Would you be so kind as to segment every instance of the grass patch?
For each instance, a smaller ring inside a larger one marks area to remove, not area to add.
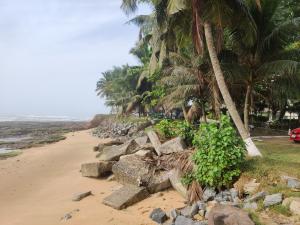
[[[291,216],[292,216],[292,214],[289,209],[289,208],[280,204],[281,205],[275,205],[270,207],[270,210],[275,213],[277,214],[281,214],[288,217]]]
[[[2,160],[13,157],[20,155],[22,152],[20,151],[10,151],[12,152],[4,153],[0,153],[0,160]]]
[[[243,170],[246,175],[257,178],[260,182],[265,183],[273,185],[279,183],[281,175],[286,174],[290,176],[300,177],[300,144],[296,144],[288,140],[288,138],[276,138],[272,139],[266,139],[261,142],[256,142],[257,147],[260,149],[263,155],[263,158],[254,158],[248,159],[243,167]]]
[[[263,222],[262,224],[259,217],[255,212],[251,211],[250,210],[249,215],[250,217],[252,221],[253,221],[255,225],[263,225]]]

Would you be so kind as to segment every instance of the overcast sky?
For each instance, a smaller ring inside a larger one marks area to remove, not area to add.
[[[66,116],[83,119],[92,117],[96,113],[110,112],[104,105],[104,101],[97,97],[95,91],[96,83],[103,71],[110,69],[113,65],[132,64],[137,63],[136,59],[129,55],[129,50],[134,44],[138,37],[138,29],[133,25],[124,24],[130,19],[120,10],[121,0],[0,0],[0,116],[19,116],[30,115],[53,116]],[[138,13],[145,13],[145,7]]]

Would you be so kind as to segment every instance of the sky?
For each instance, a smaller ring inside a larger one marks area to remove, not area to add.
[[[101,77],[101,73],[117,65],[128,64],[132,65],[138,63],[136,59],[128,53],[138,38],[138,28],[133,25],[125,24],[130,18],[120,10],[121,0],[6,0],[0,0],[0,117],[13,116],[27,116],[31,115],[46,116],[64,116],[79,119],[88,119],[98,113],[108,113],[110,109],[104,106],[104,99],[100,99],[96,94],[95,90],[97,81]],[[139,10],[139,14],[147,13],[148,9],[145,5]]]

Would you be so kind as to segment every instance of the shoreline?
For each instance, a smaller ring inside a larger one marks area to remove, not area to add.
[[[81,163],[96,161],[95,154],[93,147],[101,142],[101,139],[94,137],[90,134],[90,130],[74,132],[66,134],[66,139],[62,141],[40,147],[36,147],[28,149],[18,156],[0,161],[0,217],[3,225],[54,225],[58,224],[87,225],[115,225],[119,224],[130,225],[146,225],[155,224],[149,218],[149,213],[155,208],[159,207],[166,211],[168,211],[176,207],[184,206],[184,199],[176,192],[172,190],[164,192],[162,196],[155,195],[124,210],[118,211],[102,204],[102,199],[109,195],[112,191],[118,189],[121,185],[113,181],[107,181],[104,179],[94,179],[82,177],[79,171]],[[93,195],[86,198],[78,202],[71,201],[73,194],[84,191],[92,191]],[[65,214],[72,212],[72,218],[66,221],[60,221]]]

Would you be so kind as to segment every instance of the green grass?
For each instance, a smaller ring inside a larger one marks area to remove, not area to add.
[[[250,211],[249,210],[249,215],[252,220],[253,221],[255,225],[263,225],[261,222],[259,217],[258,214],[254,213],[256,212]]]
[[[260,142],[256,142],[257,147],[260,149],[263,155],[263,158],[253,158],[248,160],[244,166],[244,171],[251,175],[255,175],[256,178],[263,180],[268,176],[268,178],[278,178],[284,174],[291,176],[295,176],[300,178],[300,144],[296,144],[288,140],[288,138],[274,138],[272,139],[265,139]],[[269,177],[274,176],[276,177]]]
[[[288,207],[281,205],[273,205],[275,206],[271,206],[270,209],[273,212],[277,214],[281,214],[288,217],[292,215],[292,214],[289,209]]]
[[[4,153],[0,153],[0,160],[3,160],[8,158],[17,156],[21,154],[23,152],[19,151],[11,151],[13,152]]]

